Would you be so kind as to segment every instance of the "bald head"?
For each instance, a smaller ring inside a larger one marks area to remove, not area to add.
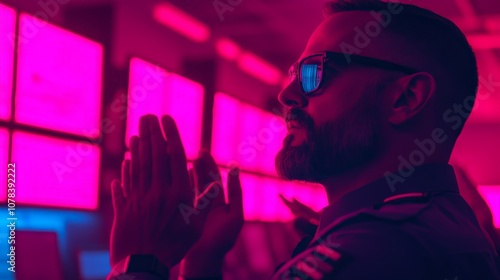
[[[463,33],[450,21],[430,11],[411,5],[406,5],[398,3],[389,3],[373,0],[346,0],[342,1],[330,1],[325,7],[325,20],[320,24],[311,37],[302,56],[327,50],[340,52],[344,53],[347,63],[353,54],[382,59],[424,72],[431,74],[436,81],[437,88],[436,99],[437,108],[436,117],[438,122],[444,124],[443,115],[456,104],[462,104],[468,100],[473,102],[478,84],[478,77],[475,57]],[[460,123],[447,123],[456,135],[460,133],[466,118]]]

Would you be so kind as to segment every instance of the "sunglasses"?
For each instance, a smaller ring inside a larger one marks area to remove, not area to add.
[[[346,66],[352,63],[360,64],[367,66],[403,72],[409,74],[416,73],[420,71],[387,61],[369,57],[351,54],[349,57],[351,62],[347,61],[347,58],[345,54],[341,52],[334,52],[326,51],[326,52],[310,55],[295,63],[288,72],[288,75],[291,81],[298,76],[297,80],[304,94],[309,95],[313,93],[319,89],[323,82],[324,71],[326,63],[331,62],[335,62],[336,65],[342,66]]]

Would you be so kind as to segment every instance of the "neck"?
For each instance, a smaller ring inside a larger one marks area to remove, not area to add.
[[[407,155],[410,153],[393,152],[386,153],[383,157],[375,159],[375,160],[364,165],[337,175],[332,176],[322,181],[321,183],[325,188],[328,198],[329,204],[333,204],[346,194],[351,192],[378,179],[383,178],[386,172],[392,172],[397,171],[401,164],[400,155]],[[442,160],[428,159],[424,164],[435,162],[440,162],[447,163],[447,161]]]

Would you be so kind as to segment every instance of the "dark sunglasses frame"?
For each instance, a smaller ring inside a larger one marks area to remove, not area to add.
[[[314,54],[306,57],[295,63],[290,69],[288,74],[290,78],[298,77],[297,80],[301,89],[305,95],[310,95],[318,90],[322,86],[325,66],[330,60],[335,61],[340,66],[346,66],[353,63],[372,67],[390,70],[402,72],[408,74],[413,74],[419,72],[418,70],[387,61],[370,57],[352,54],[347,55],[341,52],[324,51],[326,52]],[[302,66],[305,60],[309,59],[317,56],[321,57],[321,74],[320,81],[314,89],[308,92],[305,92],[302,82]],[[350,62],[346,60],[350,58]]]

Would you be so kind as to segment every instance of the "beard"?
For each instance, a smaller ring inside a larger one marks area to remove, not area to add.
[[[275,165],[278,175],[285,180],[300,180],[315,183],[319,183],[327,178],[367,164],[381,154],[384,147],[381,135],[381,115],[375,101],[371,98],[366,98],[359,101],[349,113],[345,114],[337,120],[328,122],[316,127],[313,120],[306,112],[296,108],[291,109],[287,114],[287,119],[292,119],[298,122],[307,132],[307,140],[297,146],[292,146],[294,135],[290,134],[283,140],[283,147],[275,157]]]

